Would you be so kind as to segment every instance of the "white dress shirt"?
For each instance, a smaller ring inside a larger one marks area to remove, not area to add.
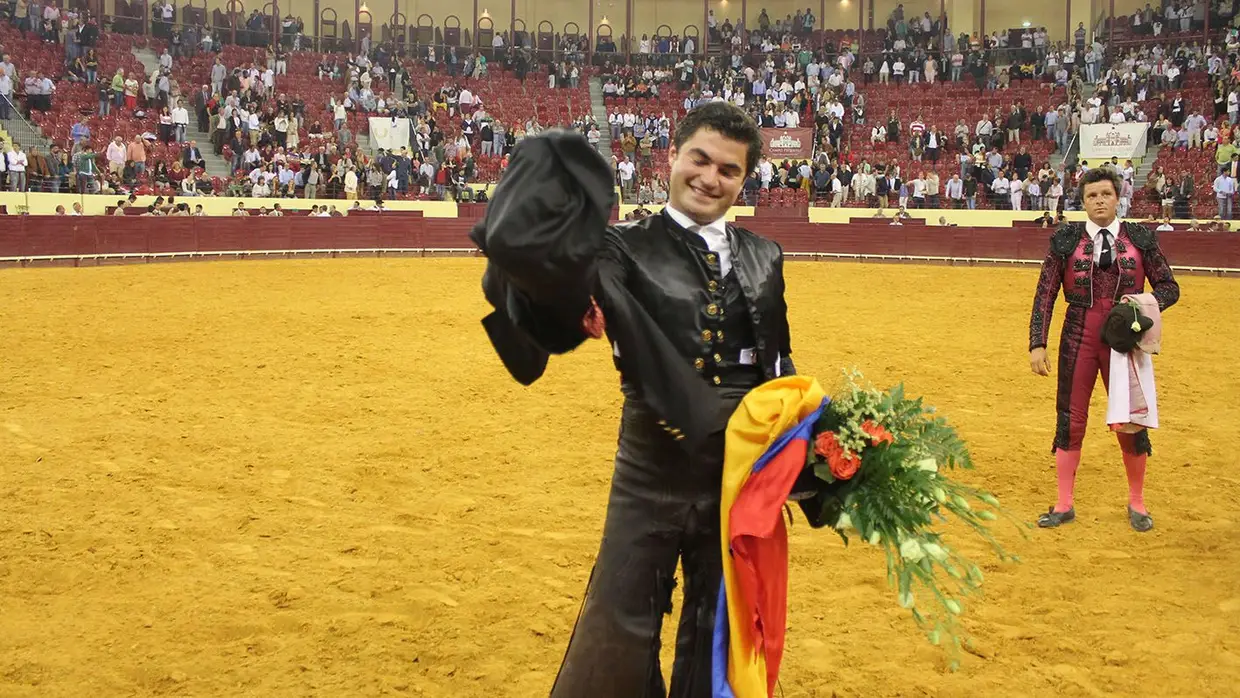
[[[697,224],[685,214],[675,209],[672,205],[668,204],[665,209],[674,222],[688,230],[701,236],[708,248],[718,256],[721,276],[726,276],[730,269],[732,252],[729,238],[726,228],[726,220],[722,217],[705,225]]]
[[[1090,236],[1093,243],[1093,260],[1095,264],[1099,263],[1102,249],[1102,240],[1100,236],[1104,228],[1090,220],[1086,220],[1086,232]],[[1108,233],[1112,248],[1112,260],[1114,261],[1117,256],[1117,251],[1115,246],[1118,234],[1120,233],[1121,221],[1117,218],[1106,226],[1105,229]]]

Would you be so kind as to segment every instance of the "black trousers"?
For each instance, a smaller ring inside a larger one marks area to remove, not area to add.
[[[585,601],[551,694],[554,698],[709,698],[711,687],[711,651],[718,590],[721,582],[720,497],[723,450],[722,439],[698,453],[688,454],[639,403],[627,399],[623,410],[617,455],[601,545],[587,590]],[[663,615],[671,613],[677,561],[682,562],[684,574],[683,600],[669,695],[662,676],[659,657]],[[737,391],[735,397],[724,400],[723,425],[745,391]]]

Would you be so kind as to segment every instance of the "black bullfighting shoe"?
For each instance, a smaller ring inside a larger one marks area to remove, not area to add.
[[[1074,507],[1065,512],[1056,512],[1053,506],[1048,509],[1048,512],[1039,516],[1037,520],[1038,526],[1042,528],[1053,528],[1071,522],[1075,520],[1075,514]]]

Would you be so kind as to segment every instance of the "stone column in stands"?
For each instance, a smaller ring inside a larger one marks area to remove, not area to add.
[[[1095,19],[1092,15],[1093,0],[1067,0],[1066,34],[1064,40],[1070,43],[1073,41],[1073,33],[1078,23],[1084,23],[1087,31],[1086,42],[1092,41],[1093,23]]]
[[[944,10],[950,23],[949,27],[954,34],[958,36],[961,32],[972,34],[977,30],[977,15],[974,0],[944,0]]]

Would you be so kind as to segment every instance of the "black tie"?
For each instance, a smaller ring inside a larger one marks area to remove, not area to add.
[[[1104,270],[1109,269],[1113,261],[1113,253],[1110,238],[1110,231],[1104,227],[1100,232],[1102,240],[1102,244],[1099,262],[1099,268]]]

